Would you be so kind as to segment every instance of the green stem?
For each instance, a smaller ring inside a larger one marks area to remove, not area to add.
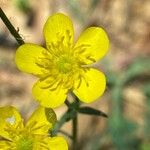
[[[24,42],[22,38],[16,30],[7,17],[1,8],[0,6],[0,17],[10,32],[14,37],[18,43],[20,45],[24,44]]]
[[[66,98],[65,103],[68,108],[69,108],[70,104],[70,103]]]
[[[72,137],[73,141],[72,146],[73,146],[73,150],[77,150],[77,130],[78,118],[76,113],[76,116],[73,118],[72,123]]]

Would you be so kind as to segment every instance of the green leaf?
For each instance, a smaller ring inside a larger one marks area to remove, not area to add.
[[[58,120],[54,127],[52,131],[51,130],[51,135],[54,136],[58,133],[60,129],[64,124],[65,123],[69,121],[75,117],[76,117],[80,103],[77,101],[75,102],[74,102],[71,104],[70,104],[69,108],[62,116],[59,121]]]
[[[57,119],[57,117],[54,111],[50,108],[45,108],[45,113],[48,121],[54,125],[56,123]]]
[[[68,111],[64,113],[62,117],[61,117],[59,121],[57,121],[55,125],[54,126],[54,127],[51,132],[52,137],[53,136],[57,135],[57,133],[58,133],[60,129],[64,124],[65,123],[69,121],[75,117],[77,113],[77,112],[74,111],[70,109]]]
[[[80,113],[88,115],[93,115],[97,116],[108,117],[107,114],[106,114],[103,112],[99,110],[89,107],[85,106],[86,107],[80,107],[78,111]]]

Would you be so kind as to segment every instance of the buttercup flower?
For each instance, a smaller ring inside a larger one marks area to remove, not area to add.
[[[40,107],[35,110],[31,116],[26,124],[24,125],[23,119],[21,117],[17,109],[11,106],[8,106],[4,107],[0,107],[0,137],[1,135],[0,142],[0,150],[68,150],[67,144],[64,138],[62,137],[50,137],[48,134],[49,129],[53,129],[52,128],[56,120],[56,116],[53,110],[49,108],[45,109],[44,107]]]
[[[35,84],[32,91],[33,95],[37,101],[39,101],[41,105],[52,108],[57,107],[64,103],[67,96],[68,91],[72,91],[80,100],[86,103],[92,102],[102,95],[105,89],[106,83],[105,77],[103,73],[95,69],[91,68],[91,64],[94,63],[103,57],[107,52],[109,45],[109,41],[106,32],[102,28],[96,27],[92,27],[88,28],[81,34],[76,42],[74,42],[74,34],[73,25],[71,21],[68,17],[61,13],[57,13],[49,17],[44,26],[44,30],[43,31],[46,42],[46,49],[37,45],[33,44],[25,44],[19,47],[16,53],[15,61],[19,69],[22,71],[33,74],[40,78]]]

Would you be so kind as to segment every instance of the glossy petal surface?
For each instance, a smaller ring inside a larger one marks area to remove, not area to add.
[[[63,104],[67,96],[67,91],[69,90],[62,88],[59,87],[59,86],[54,89],[50,89],[47,84],[46,81],[41,81],[39,80],[33,87],[32,91],[33,95],[38,102],[43,106],[46,107],[54,108],[59,106]]]
[[[17,49],[15,59],[15,61],[17,65],[18,69],[24,72],[33,74],[39,76],[37,75],[43,74],[42,69],[38,64],[37,66],[37,63],[40,57],[44,57],[42,53],[46,51],[47,50],[42,47],[34,44],[25,44],[21,46]]]
[[[80,82],[81,82],[79,87],[77,81],[74,87],[74,90],[73,91],[76,96],[82,101],[86,103],[89,103],[95,100],[100,96],[102,95],[104,91],[106,86],[106,82],[105,75],[101,72],[95,69],[90,69],[88,70],[84,73],[82,78]]]
[[[53,15],[48,18],[44,26],[44,31],[43,29],[45,39],[46,41],[47,48],[49,49],[49,46],[53,46],[50,44],[55,44],[59,41],[63,41],[63,45],[66,47],[68,47],[68,46],[73,44],[74,32],[72,21],[71,22],[70,18],[65,15],[61,13],[57,13]]]
[[[83,61],[87,64],[90,64],[99,60],[107,53],[109,45],[109,41],[106,33],[102,28],[96,27],[92,27],[88,28],[84,31],[83,31],[79,37],[75,46],[75,49],[77,49],[77,52],[75,53],[80,53],[80,56]],[[77,48],[77,47],[81,47],[82,48]]]
[[[68,146],[66,140],[62,137],[52,137],[54,138],[49,138],[48,141],[47,141],[50,148],[50,150],[68,150]]]

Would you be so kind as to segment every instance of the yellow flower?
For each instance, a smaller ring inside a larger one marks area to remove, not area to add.
[[[24,125],[23,119],[21,117],[17,109],[11,106],[7,106],[5,107],[0,107],[0,137],[1,135],[0,142],[0,150],[68,150],[67,144],[64,138],[62,137],[51,137],[48,135],[48,131],[52,128],[56,120],[56,116],[53,110],[49,108],[39,107],[35,110],[31,116],[26,124]]]
[[[106,81],[105,77],[103,73],[95,69],[91,68],[90,64],[94,63],[103,57],[107,52],[109,45],[109,41],[106,32],[102,28],[96,27],[92,27],[88,28],[81,34],[76,42],[74,42],[74,34],[73,25],[71,21],[68,17],[61,13],[57,13],[49,17],[47,21],[44,26],[44,35],[46,42],[46,49],[37,45],[33,44],[25,44],[19,47],[16,53],[15,61],[19,69],[22,71],[33,74],[40,78],[33,87],[32,91],[33,95],[37,101],[39,101],[42,106],[54,108],[59,106],[64,103],[67,96],[68,91],[72,91],[81,101],[88,103],[93,101],[103,94],[106,85]]]

